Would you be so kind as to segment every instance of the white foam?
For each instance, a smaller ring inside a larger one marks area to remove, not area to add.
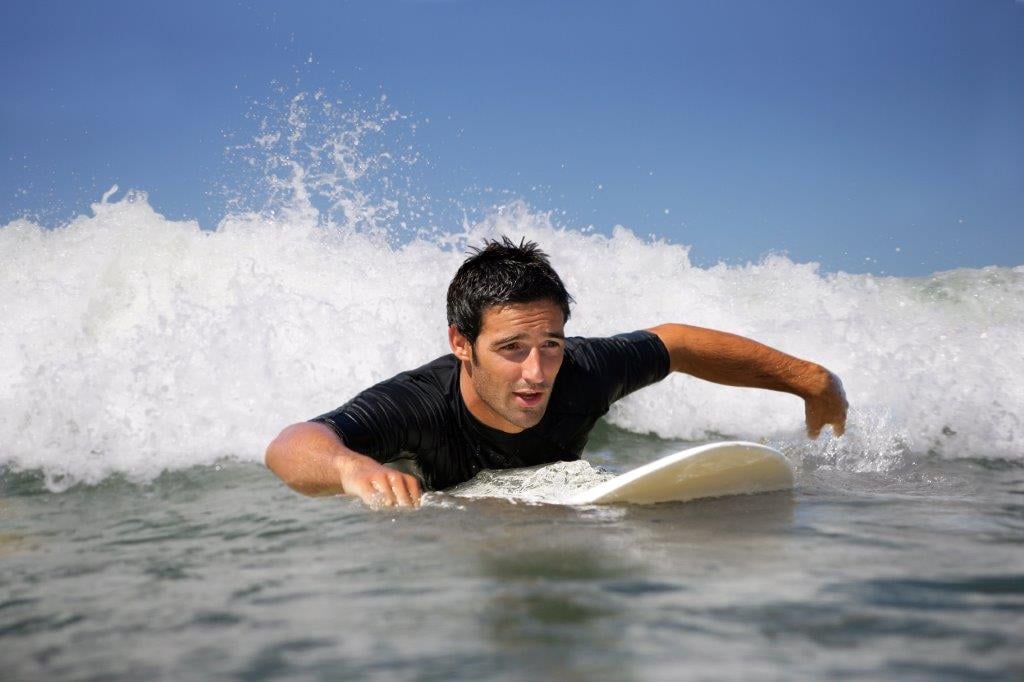
[[[445,491],[453,496],[467,498],[498,498],[516,502],[559,504],[567,504],[579,493],[616,476],[585,461],[554,462],[546,466],[495,471],[484,470],[468,481]]]
[[[503,234],[536,240],[547,250],[578,302],[568,332],[600,336],[674,321],[726,329],[823,363],[843,378],[852,405],[867,417],[852,422],[850,440],[873,452],[931,449],[946,457],[1022,458],[1024,402],[1024,267],[953,271],[916,279],[821,273],[816,265],[774,256],[752,265],[695,268],[684,246],[640,239],[623,227],[609,237],[553,224],[551,216],[515,201],[448,236],[395,240],[402,211],[390,203],[375,211],[371,192],[331,188],[324,209],[314,205],[323,185],[358,183],[370,167],[352,160],[353,145],[322,143],[312,172],[289,154],[304,147],[287,134],[263,143],[287,147],[271,154],[277,210],[231,212],[213,231],[156,214],[142,192],[114,201],[107,194],[90,212],[55,230],[21,219],[0,228],[0,463],[16,469],[42,469],[55,490],[77,481],[96,482],[116,472],[144,481],[167,469],[210,463],[223,456],[258,462],[268,441],[285,425],[332,409],[363,387],[446,352],[444,292],[466,245]],[[715,436],[792,441],[802,429],[802,406],[796,397],[718,386],[677,375],[614,406],[609,419],[619,426],[668,438],[698,440]],[[851,456],[876,471],[894,460],[853,447]],[[827,440],[808,457],[828,458]],[[325,169],[326,149],[338,157]]]
[[[445,353],[443,298],[448,279],[463,257],[458,250],[421,240],[394,247],[378,236],[295,221],[282,223],[252,215],[229,217],[214,231],[203,231],[195,223],[170,221],[155,213],[141,194],[95,205],[92,212],[55,231],[21,220],[0,229],[0,305],[5,322],[0,337],[0,442],[3,463],[19,468],[42,468],[54,479],[97,481],[116,471],[138,479],[229,455],[256,462],[279,427],[332,408],[366,385]],[[1020,458],[1024,394],[1016,377],[1024,376],[1024,343],[1021,338],[1024,268],[956,271],[916,280],[820,274],[814,266],[774,257],[754,266],[693,268],[682,246],[642,241],[623,228],[610,237],[554,228],[548,217],[514,203],[463,234],[471,242],[503,233],[535,239],[548,249],[578,301],[569,331],[575,334],[609,334],[673,320],[727,329],[824,363],[842,376],[853,406],[887,413],[887,422],[872,428],[918,450],[934,449],[945,456]],[[672,438],[701,439],[715,433],[752,440],[801,430],[800,400],[781,394],[721,387],[679,375],[615,405],[610,420],[626,428]]]

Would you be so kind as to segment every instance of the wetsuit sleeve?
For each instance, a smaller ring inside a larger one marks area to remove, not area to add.
[[[606,338],[582,339],[572,350],[575,363],[594,379],[591,385],[595,387],[595,399],[600,401],[602,410],[607,410],[611,404],[637,390],[662,380],[670,372],[670,357],[665,345],[655,334],[645,331],[637,331]]]
[[[443,395],[438,386],[427,377],[403,373],[363,391],[335,410],[310,420],[330,426],[348,448],[369,456],[382,463],[387,463],[399,458],[403,452],[418,453],[444,428],[445,415]]]

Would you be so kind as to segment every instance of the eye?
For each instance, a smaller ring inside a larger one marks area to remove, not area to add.
[[[510,351],[510,352],[519,350],[520,346],[518,343],[513,342],[500,347],[500,350],[505,351]]]

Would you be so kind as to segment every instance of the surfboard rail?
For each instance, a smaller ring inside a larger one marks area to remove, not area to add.
[[[671,454],[610,479],[575,496],[569,503],[575,505],[611,504],[619,503],[650,504],[665,502],[680,502],[711,497],[768,492],[793,489],[794,483],[794,468],[781,453],[770,447],[756,443],[743,441],[729,441],[702,445]]]

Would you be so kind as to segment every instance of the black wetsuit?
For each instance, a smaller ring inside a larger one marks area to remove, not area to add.
[[[336,410],[311,420],[331,427],[348,447],[386,464],[405,459],[413,459],[427,489],[441,489],[466,481],[482,469],[503,469],[579,459],[593,427],[615,401],[636,390],[661,380],[669,371],[669,354],[660,339],[650,332],[640,331],[607,338],[566,338],[564,357],[544,416],[537,425],[512,435],[486,426],[470,414],[459,391],[459,360],[449,354],[417,369],[399,374],[364,391]]]

